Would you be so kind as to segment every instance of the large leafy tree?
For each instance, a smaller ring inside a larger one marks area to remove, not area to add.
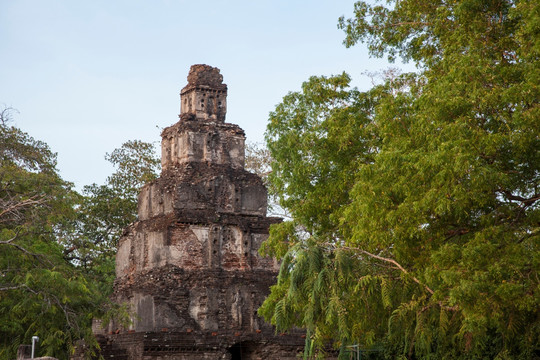
[[[138,140],[128,141],[112,152],[106,154],[105,159],[112,163],[116,169],[104,185],[93,184],[84,187],[77,209],[77,216],[73,219],[70,230],[63,240],[65,257],[85,271],[86,275],[93,279],[100,287],[103,294],[110,294],[115,276],[115,256],[117,248],[117,242],[127,225],[135,221],[137,216],[137,201],[140,188],[146,183],[156,178],[160,167],[160,159],[156,156],[153,144]]]
[[[314,78],[304,84],[302,92],[289,94],[271,115],[266,138],[274,161],[271,181],[294,220],[274,227],[264,250],[284,258],[278,283],[259,312],[282,329],[297,325],[307,328],[307,356],[324,347],[331,338],[340,347],[356,344],[363,348],[380,347],[387,356],[410,358],[532,358],[539,355],[540,331],[539,318],[540,132],[539,82],[540,76],[540,6],[534,1],[455,1],[451,2],[407,0],[381,5],[356,2],[354,18],[339,21],[347,36],[344,44],[351,46],[363,40],[375,56],[401,57],[415,62],[419,72],[393,78],[363,94],[348,88],[348,77]]]
[[[77,196],[59,176],[56,169],[56,157],[45,143],[34,139],[9,123],[11,111],[8,107],[0,112],[0,358],[14,359],[18,344],[30,343],[31,336],[37,335],[40,339],[40,354],[52,355],[66,360],[72,343],[84,337],[89,345],[94,344],[90,329],[90,322],[93,316],[99,315],[102,298],[97,288],[71,264],[65,260],[59,238],[75,215],[73,206],[77,200]]]
[[[117,168],[104,185],[92,185],[84,187],[82,195],[71,190],[71,185],[60,178],[56,169],[56,156],[45,143],[34,139],[9,123],[13,109],[7,108],[0,112],[0,342],[0,358],[14,358],[18,344],[29,343],[32,336],[37,335],[40,339],[40,354],[52,355],[66,360],[77,340],[83,339],[90,348],[97,345],[91,331],[92,318],[116,316],[122,318],[124,310],[108,301],[114,278],[114,259],[117,241],[125,227],[136,219],[137,197],[140,186],[156,177],[159,164],[152,145],[139,141],[129,141],[105,157]]]

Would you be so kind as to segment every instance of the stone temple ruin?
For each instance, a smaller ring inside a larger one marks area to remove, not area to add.
[[[115,302],[130,304],[134,314],[130,329],[118,329],[111,323],[105,331],[97,322],[94,327],[105,359],[151,360],[158,359],[296,359],[304,344],[302,333],[276,335],[274,328],[258,317],[257,311],[275,281],[279,264],[273,259],[261,257],[258,253],[259,246],[268,236],[269,226],[282,220],[266,216],[267,192],[260,178],[244,169],[244,150],[245,134],[239,126],[225,122],[227,103],[227,88],[218,69],[205,65],[193,65],[189,71],[187,87],[182,88],[180,121],[162,131],[162,172],[160,177],[143,187],[139,196],[138,221],[127,228],[120,240],[116,261]]]

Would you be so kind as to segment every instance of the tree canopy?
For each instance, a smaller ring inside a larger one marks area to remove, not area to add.
[[[102,286],[102,291],[108,294],[112,291],[112,284],[115,276],[114,271],[117,242],[123,231],[128,225],[136,220],[137,214],[137,201],[140,188],[146,183],[156,178],[160,167],[160,160],[156,155],[153,145],[139,140],[126,142],[110,153],[106,154],[105,159],[112,163],[116,169],[103,185],[93,184],[84,186],[77,209],[77,216],[71,224],[70,230],[63,239],[64,251],[66,258],[84,269],[88,276],[94,277]]]
[[[262,252],[283,258],[278,283],[259,312],[282,331],[293,326],[307,328],[306,356],[322,355],[330,341],[344,353],[347,346],[356,344],[365,349],[379,348],[381,356],[425,359],[524,358],[538,356],[540,339],[539,316],[540,134],[539,80],[540,76],[540,5],[526,1],[482,1],[426,2],[406,0],[385,5],[356,2],[352,19],[340,19],[339,25],[346,33],[345,46],[366,42],[372,55],[415,61],[419,71],[394,77],[364,93],[350,87],[349,76],[313,77],[302,86],[302,91],[288,94],[272,113],[265,137],[273,160],[270,180],[282,206],[291,212],[293,220],[274,226]]]
[[[14,358],[19,344],[30,344],[32,336],[39,336],[39,354],[51,355],[63,360],[67,358],[78,340],[83,339],[90,350],[97,344],[91,330],[92,318],[116,316],[121,322],[126,312],[122,307],[111,303],[108,298],[113,289],[116,243],[124,227],[136,219],[138,188],[155,177],[160,164],[151,144],[138,141],[129,141],[105,157],[118,168],[104,185],[93,184],[84,188],[81,195],[73,190],[71,184],[61,179],[56,168],[56,156],[47,145],[10,124],[13,109],[5,108],[0,113],[0,358]]]
[[[74,207],[78,196],[71,190],[71,184],[64,182],[56,172],[56,156],[45,143],[34,139],[24,132],[9,124],[11,109],[7,108],[1,111],[0,134],[0,358],[14,358],[19,343],[29,343],[32,336],[40,336],[40,346],[43,352],[65,359],[71,346],[77,340],[85,338],[90,346],[94,344],[90,329],[90,322],[93,316],[100,313],[99,306],[102,299],[96,287],[91,283],[74,267],[64,259],[62,246],[58,240],[60,234],[75,216]]]

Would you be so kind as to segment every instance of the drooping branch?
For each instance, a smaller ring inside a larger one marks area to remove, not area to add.
[[[369,252],[362,249],[357,249],[360,253],[364,254],[379,260],[390,263],[394,265],[401,271],[406,274],[410,276],[412,280],[423,287],[427,291],[432,295],[434,294],[434,291],[429,287],[418,279],[410,274],[407,270],[396,261],[394,259],[388,258],[373,254]]]
[[[0,243],[9,244],[10,244],[19,237],[20,232],[18,230],[13,237],[8,240],[4,241],[0,241]]]
[[[405,274],[409,275],[411,279],[426,290],[430,295],[434,295],[434,291],[427,285],[414,276],[395,260],[393,259],[374,254],[362,249],[349,247],[345,246],[342,246],[339,248],[355,252],[358,252],[381,261],[395,265],[391,268],[402,271]],[[445,305],[442,301],[437,302],[441,309],[449,311],[455,311],[459,310],[459,306],[456,305],[452,306]]]
[[[44,263],[44,258],[50,265],[50,261],[47,260],[42,254],[34,253],[28,250],[22,246],[17,244],[13,242],[18,236],[18,232],[14,237],[8,240],[4,241],[5,240],[0,240],[0,245],[6,245],[14,247],[20,251],[30,256],[35,258],[41,262],[42,263]]]
[[[432,295],[434,294],[434,291],[428,286],[422,282],[417,278],[409,273],[406,269],[395,260],[390,258],[385,257],[374,254],[362,249],[344,246],[342,246],[339,248],[355,252],[357,252],[382,261],[388,263],[393,264],[395,268],[406,274],[410,276],[412,280],[424,288],[428,292]]]

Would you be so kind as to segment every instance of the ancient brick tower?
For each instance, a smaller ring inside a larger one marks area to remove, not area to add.
[[[159,178],[143,187],[139,196],[138,221],[130,226],[119,241],[116,263],[115,301],[129,303],[136,314],[130,329],[118,329],[113,325],[101,331],[96,327],[105,358],[137,360],[163,359],[294,359],[304,345],[300,334],[276,336],[272,326],[263,322],[256,312],[275,280],[279,265],[273,260],[259,256],[258,248],[268,235],[269,226],[281,219],[266,217],[267,192],[260,178],[244,169],[244,131],[236,125],[225,123],[227,88],[218,69],[205,65],[192,65],[188,77],[188,84],[181,92],[180,121],[162,131],[162,172]]]

